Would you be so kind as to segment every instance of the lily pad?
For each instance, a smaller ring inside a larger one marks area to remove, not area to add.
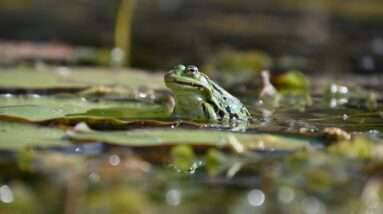
[[[65,135],[63,130],[45,127],[34,126],[26,124],[17,123],[1,122],[0,120],[0,150],[10,150],[19,149],[28,146],[37,146],[41,147],[50,146],[61,146],[68,145],[68,141],[65,141],[62,137]]]
[[[156,117],[160,118],[170,114],[169,109],[164,105],[159,104],[134,101],[127,102],[107,101],[101,101],[95,102],[89,101],[84,98],[61,98],[49,96],[16,96],[10,97],[2,96],[0,99],[0,118],[12,118],[16,120],[23,120],[33,122],[39,122],[58,118],[75,119],[80,117],[85,118],[90,118],[94,117],[103,118],[127,118],[146,119],[152,117]]]
[[[136,147],[149,146],[164,146],[186,144],[196,146],[220,147],[231,148],[239,152],[241,152],[247,149],[272,150],[294,150],[310,146],[318,145],[322,143],[319,138],[265,133],[240,133],[212,130],[203,130],[176,128],[172,129],[166,129],[156,128],[154,129],[141,129],[126,131],[110,131],[72,132],[67,135],[72,140],[78,142],[87,142],[92,141],[102,142],[119,145],[124,145]]]
[[[46,67],[42,69],[21,68],[11,69],[1,69],[0,76],[0,89],[7,91],[4,89],[38,89],[47,88],[45,89],[54,88],[84,88],[89,86],[102,85],[119,85],[133,87],[131,88],[147,85],[151,88],[164,88],[163,79],[162,74],[155,74],[131,69],[127,70],[121,70],[116,71],[99,68],[77,68],[55,67]],[[150,79],[150,85],[146,84],[149,77]]]
[[[130,105],[127,104],[123,107],[115,107],[105,108],[91,109],[84,113],[67,115],[67,118],[80,117],[93,117],[108,118],[131,119],[154,119],[169,118],[171,113],[171,109],[169,109],[164,106],[156,104],[134,103],[130,103]]]

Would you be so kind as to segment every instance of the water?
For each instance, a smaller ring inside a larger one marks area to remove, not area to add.
[[[262,151],[248,150],[242,147],[234,151],[221,148],[198,146],[188,148],[187,160],[179,153],[176,158],[190,161],[190,170],[185,171],[175,166],[177,160],[171,156],[173,147],[168,145],[141,147],[129,147],[89,140],[75,145],[69,144],[16,151],[8,151],[0,161],[0,212],[22,211],[26,209],[31,213],[66,211],[92,212],[101,210],[106,213],[120,212],[131,213],[143,212],[149,213],[251,213],[255,211],[259,213],[303,213],[352,212],[381,212],[382,199],[377,196],[383,187],[383,183],[374,176],[379,174],[382,149],[381,139],[382,115],[380,111],[381,101],[376,99],[375,108],[369,108],[368,101],[365,97],[347,96],[347,102],[338,102],[334,105],[332,99],[344,99],[344,93],[334,97],[316,96],[309,103],[297,97],[283,98],[278,105],[270,108],[262,107],[254,96],[242,97],[255,118],[248,128],[247,133],[287,133],[309,138],[330,127],[340,128],[352,135],[352,139],[346,143],[336,142],[329,146],[324,143],[320,146],[303,148],[296,151]],[[202,126],[196,126],[179,123],[160,126],[174,130],[184,126],[190,129],[207,129]],[[146,126],[153,128],[161,123],[135,123],[133,129],[140,129]],[[128,132],[133,128],[119,126],[118,131]],[[48,98],[35,96],[29,98],[41,100]],[[88,129],[82,130],[86,133],[93,131]],[[12,99],[9,95],[3,99]],[[208,130],[215,130],[214,126]]]

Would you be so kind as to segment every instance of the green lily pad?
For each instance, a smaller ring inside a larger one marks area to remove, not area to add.
[[[78,142],[83,142],[92,141],[103,142],[112,144],[142,147],[143,146],[161,146],[185,144],[196,146],[223,147],[228,147],[240,152],[246,149],[272,150],[276,149],[287,150],[293,150],[321,143],[319,139],[314,137],[307,137],[287,135],[260,133],[238,133],[213,130],[207,130],[185,129],[178,128],[172,129],[163,129],[157,128],[155,129],[141,129],[126,131],[107,131],[77,132],[71,132],[68,137],[72,140]]]
[[[88,117],[92,118],[96,117],[103,118],[108,118],[131,119],[159,119],[168,118],[171,113],[171,109],[166,108],[166,106],[155,104],[135,103],[131,103],[131,105],[126,105],[123,107],[115,107],[105,108],[91,109],[84,113],[67,115],[66,119],[67,118],[81,117],[84,118]]]
[[[44,127],[34,126],[26,124],[17,123],[1,122],[0,120],[0,149],[5,150],[10,150],[19,149],[28,146],[37,146],[41,147],[50,146],[59,146],[68,145],[68,141],[66,141],[62,138],[64,135],[64,131],[59,129],[50,128]]]
[[[106,101],[102,101],[94,102],[88,101],[84,98],[62,98],[42,96],[41,97],[27,96],[18,96],[8,97],[2,96],[0,99],[0,118],[13,118],[16,120],[24,120],[32,122],[37,122],[59,118],[74,119],[81,117],[82,118],[91,118],[95,117],[100,118],[120,118],[129,119],[133,118],[137,119],[158,118],[162,118],[170,114],[169,110],[165,105],[133,101],[128,102]]]
[[[84,88],[89,86],[102,85],[119,85],[133,87],[131,88],[147,85],[151,88],[164,88],[163,79],[162,74],[154,74],[131,69],[114,71],[110,69],[94,68],[71,68],[69,69],[65,67],[47,67],[43,69],[20,68],[12,69],[0,69],[0,88],[23,89],[54,88]],[[148,85],[148,79],[150,79],[150,85]]]

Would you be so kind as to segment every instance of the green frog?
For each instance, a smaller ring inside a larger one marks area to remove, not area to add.
[[[240,101],[209,78],[206,74],[199,72],[198,67],[191,65],[187,66],[179,65],[168,72],[165,76],[165,85],[173,92],[175,99],[175,108],[173,112],[173,116],[178,119],[183,119],[195,121],[212,122],[248,121],[251,117],[250,113],[244,105]]]

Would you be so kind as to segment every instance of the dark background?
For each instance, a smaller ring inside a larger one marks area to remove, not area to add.
[[[222,49],[249,50],[262,50],[274,58],[286,56],[301,57],[310,62],[310,67],[303,70],[314,72],[345,72],[350,71],[366,73],[379,72],[382,67],[383,43],[383,2],[378,0],[359,1],[355,0],[320,0],[314,1],[292,0],[142,0],[135,0],[131,36],[131,65],[135,67],[154,69],[166,69],[178,63],[205,64]],[[65,1],[43,0],[1,0],[0,5],[0,40],[9,41],[58,42],[73,46],[87,46],[112,49],[114,45],[113,36],[116,14],[120,2],[115,0],[79,0]]]

